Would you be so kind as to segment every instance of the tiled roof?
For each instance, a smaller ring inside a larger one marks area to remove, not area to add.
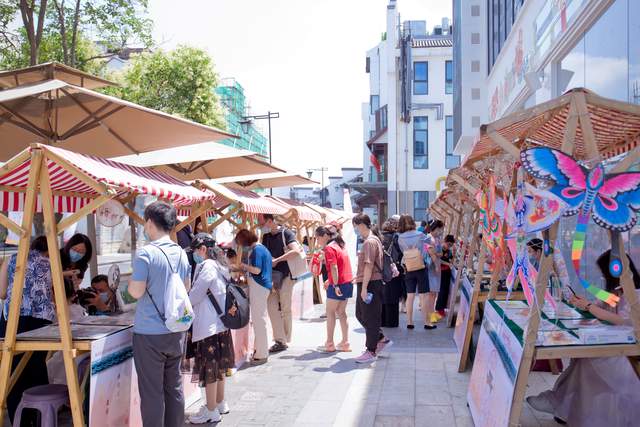
[[[439,37],[437,38],[415,39],[412,40],[412,48],[430,48],[449,47],[453,47],[452,37]]]

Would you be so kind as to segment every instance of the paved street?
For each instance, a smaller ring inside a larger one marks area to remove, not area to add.
[[[417,328],[410,332],[404,327],[386,330],[395,343],[388,355],[371,366],[358,366],[352,360],[364,346],[364,333],[354,316],[354,305],[350,309],[350,324],[353,353],[323,354],[313,350],[324,341],[325,322],[319,319],[319,305],[312,319],[296,321],[293,344],[288,351],[270,358],[269,363],[259,367],[243,369],[234,375],[227,384],[227,398],[232,412],[224,417],[222,426],[331,426],[474,426],[466,403],[467,384],[470,373],[458,374],[455,347],[452,337],[453,330],[442,326],[432,332]],[[558,425],[550,417],[535,413],[525,406],[522,419],[523,427]],[[529,393],[536,393],[550,387],[555,379],[549,374],[535,374]],[[188,410],[197,411],[198,403]]]

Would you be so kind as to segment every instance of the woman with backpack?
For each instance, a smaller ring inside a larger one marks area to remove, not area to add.
[[[382,327],[399,327],[399,315],[400,309],[399,304],[401,300],[406,299],[406,290],[404,286],[404,275],[401,264],[401,251],[398,244],[398,236],[397,232],[398,226],[398,220],[392,217],[385,221],[382,228],[382,242],[384,250],[395,264],[399,274],[389,281],[384,284],[383,296]]]
[[[327,323],[327,339],[325,344],[319,348],[321,352],[333,352],[337,351],[346,352],[351,351],[348,338],[348,322],[346,312],[347,302],[353,295],[353,277],[350,260],[345,246],[345,242],[338,232],[324,226],[320,226],[315,230],[316,241],[323,250],[324,263],[326,267],[328,278],[324,285],[327,295],[326,309]],[[335,346],[333,339],[337,319],[340,323],[342,335],[342,341]]]
[[[188,294],[194,310],[194,317],[192,339],[195,346],[195,359],[192,372],[192,381],[205,388],[206,402],[197,413],[189,416],[189,423],[196,424],[215,423],[221,421],[222,415],[229,413],[229,407],[224,398],[225,388],[225,377],[227,370],[233,368],[235,364],[234,349],[231,332],[222,322],[216,310],[212,298],[216,301],[219,307],[226,307],[227,281],[231,279],[225,254],[217,246],[212,235],[205,233],[198,233],[190,244],[196,266],[192,287]]]
[[[416,223],[411,215],[401,215],[399,222],[399,230],[398,244],[402,252],[402,262],[405,272],[404,281],[407,293],[407,329],[414,330],[413,317],[414,302],[416,293],[418,293],[424,316],[424,328],[428,330],[437,328],[431,321],[431,314],[434,304],[427,305],[427,294],[430,290],[426,270],[425,260],[428,255],[426,246],[427,240],[427,235],[416,230]]]

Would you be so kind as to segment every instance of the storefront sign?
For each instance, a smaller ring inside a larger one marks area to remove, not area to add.
[[[508,427],[517,374],[522,357],[523,349],[517,337],[501,318],[491,300],[485,307],[484,320],[481,330],[467,396],[469,407],[472,414],[474,425],[478,427]]]

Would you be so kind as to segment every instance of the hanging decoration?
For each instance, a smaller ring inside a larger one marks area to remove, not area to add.
[[[604,167],[601,163],[590,169],[585,168],[572,157],[557,150],[546,148],[532,148],[521,152],[521,160],[528,173],[536,178],[555,181],[550,191],[564,200],[568,206],[564,216],[578,215],[572,246],[572,263],[582,286],[593,295],[611,306],[615,306],[619,300],[617,296],[590,284],[579,275],[580,265],[585,243],[588,222],[590,215],[596,224],[612,231],[613,240],[618,240],[617,233],[630,230],[637,222],[636,213],[640,208],[640,172],[631,172],[612,174],[605,174]],[[611,258],[609,268],[618,278],[622,272],[622,265],[617,248]]]
[[[523,197],[524,209],[523,225],[525,234],[536,233],[547,229],[562,216],[568,206],[561,198],[549,191],[537,188],[525,182],[525,193]],[[507,217],[508,225],[514,230],[516,220],[511,210],[511,215]],[[512,232],[507,238],[515,238]]]
[[[502,232],[499,217],[496,212],[496,190],[494,178],[492,174],[489,178],[488,188],[488,192],[479,191],[476,195],[476,200],[479,207],[480,222],[483,239],[489,250],[495,264],[502,258]]]

